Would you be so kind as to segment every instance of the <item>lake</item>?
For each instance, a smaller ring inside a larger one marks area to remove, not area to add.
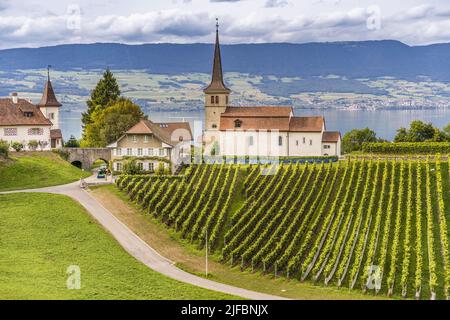
[[[450,108],[443,108],[439,109],[403,110],[379,110],[375,111],[361,110],[348,111],[344,110],[326,110],[304,109],[295,109],[295,116],[322,115],[326,120],[327,131],[340,131],[343,135],[351,129],[368,127],[376,132],[379,137],[389,140],[391,140],[395,137],[397,129],[401,127],[408,127],[411,121],[416,120],[421,120],[425,122],[430,122],[437,127],[442,128],[450,122]],[[148,112],[149,119],[156,122],[167,122],[188,121],[192,123],[197,120],[203,120],[203,111],[197,111],[195,112]],[[61,112],[61,126],[64,138],[69,139],[70,135],[75,135],[78,139],[81,135],[81,111]]]

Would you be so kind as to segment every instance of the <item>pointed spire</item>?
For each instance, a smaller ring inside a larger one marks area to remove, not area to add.
[[[58,102],[51,83],[50,76],[50,70],[51,66],[49,65],[48,64],[47,71],[47,82],[44,89],[43,95],[39,104],[38,103],[38,107],[60,107],[63,105]]]
[[[219,93],[223,92],[228,93],[232,91],[226,87],[224,83],[221,56],[220,48],[219,33],[219,23],[217,18],[216,20],[216,39],[214,57],[214,61],[212,75],[212,79],[211,84],[203,91],[206,93],[210,92]]]

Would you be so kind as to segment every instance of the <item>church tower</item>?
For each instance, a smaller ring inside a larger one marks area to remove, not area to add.
[[[50,76],[50,65],[47,71],[48,78],[44,90],[43,95],[41,100],[37,106],[38,106],[45,117],[50,120],[53,124],[52,129],[60,129],[59,124],[59,110],[62,105],[58,101],[55,94],[51,83]]]
[[[204,90],[205,96],[205,125],[206,131],[218,131],[220,124],[220,115],[225,112],[226,108],[229,104],[229,97],[231,90],[224,85],[223,75],[219,37],[219,25],[217,19],[216,30],[216,38],[213,67],[212,76],[212,80],[209,86]]]

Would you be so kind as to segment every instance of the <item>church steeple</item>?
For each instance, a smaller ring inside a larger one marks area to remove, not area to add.
[[[40,107],[60,107],[63,105],[58,102],[51,83],[50,76],[50,67],[52,66],[48,66],[47,71],[47,80],[41,100],[38,105]]]
[[[218,19],[216,19],[216,41],[215,46],[214,59],[212,75],[212,80],[210,84],[203,92],[207,94],[212,93],[230,93],[231,91],[224,83],[221,56],[219,36],[219,26]]]

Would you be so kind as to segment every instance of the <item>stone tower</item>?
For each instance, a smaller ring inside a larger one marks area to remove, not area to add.
[[[226,108],[229,104],[229,97],[231,90],[225,86],[223,78],[222,64],[221,57],[219,37],[219,25],[217,21],[216,28],[216,38],[212,78],[210,85],[204,90],[205,96],[205,127],[206,131],[218,131],[220,124],[220,115],[225,112]]]

